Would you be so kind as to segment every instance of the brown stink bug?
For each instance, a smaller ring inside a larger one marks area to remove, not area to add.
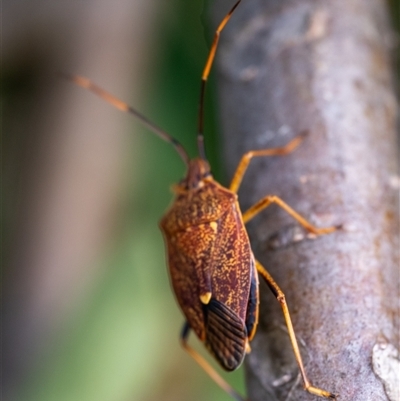
[[[283,155],[290,153],[301,143],[303,137],[297,136],[284,147],[246,152],[240,161],[229,187],[225,188],[214,180],[205,154],[203,135],[203,111],[205,87],[215,55],[220,34],[232,14],[241,1],[239,0],[218,26],[202,76],[199,113],[198,140],[199,157],[190,159],[186,151],[179,142],[128,105],[97,86],[87,79],[79,76],[67,76],[73,82],[93,92],[124,112],[132,114],[162,139],[172,144],[187,166],[186,176],[174,188],[175,198],[170,208],[162,219],[160,225],[165,240],[171,283],[176,297],[186,319],[181,335],[181,341],[184,348],[194,358],[219,386],[238,400],[244,399],[226,383],[201,355],[188,345],[187,341],[190,330],[194,331],[224,370],[231,371],[239,367],[250,348],[249,344],[255,334],[258,320],[259,289],[258,275],[262,276],[281,305],[295,356],[302,377],[305,390],[312,394],[336,400],[334,393],[313,386],[307,378],[284,294],[272,277],[253,255],[245,224],[272,203],[277,204],[315,236],[334,232],[337,227],[317,228],[312,225],[277,196],[266,196],[242,214],[237,197],[238,190],[249,163],[253,157]]]

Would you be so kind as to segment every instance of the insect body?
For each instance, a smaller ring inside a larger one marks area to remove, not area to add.
[[[161,138],[173,145],[187,166],[187,176],[174,187],[175,199],[160,223],[166,246],[171,283],[178,302],[186,318],[181,335],[182,345],[213,379],[220,386],[238,400],[243,400],[200,355],[186,342],[192,329],[223,368],[229,371],[236,369],[250,350],[249,344],[255,333],[258,321],[258,306],[259,302],[258,275],[262,276],[281,305],[295,356],[303,381],[304,388],[312,394],[336,400],[334,393],[313,386],[307,378],[284,294],[268,272],[254,257],[245,226],[247,222],[272,203],[277,204],[309,231],[317,235],[327,234],[335,231],[336,227],[316,228],[279,198],[273,195],[266,196],[242,214],[236,194],[252,157],[284,155],[293,151],[303,141],[301,136],[296,137],[285,146],[280,148],[258,150],[247,152],[241,159],[229,187],[225,188],[213,179],[203,146],[203,110],[205,86],[217,47],[219,35],[241,0],[239,0],[219,25],[203,72],[200,99],[198,143],[199,157],[192,160],[179,142],[128,105],[97,86],[85,78],[77,76],[67,76],[70,80],[102,97],[119,109],[132,114]]]
[[[177,188],[177,196],[170,209],[161,221],[161,226],[166,244],[172,285],[179,304],[185,315],[190,327],[205,344],[224,369],[231,371],[237,368],[242,362],[257,321],[258,293],[257,276],[254,259],[239,207],[236,194],[214,181],[210,174],[208,163],[200,159],[195,159],[190,162],[187,176]]]

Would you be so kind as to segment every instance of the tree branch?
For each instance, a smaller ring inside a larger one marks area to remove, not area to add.
[[[272,205],[248,225],[254,252],[285,292],[309,378],[314,385],[339,394],[341,400],[395,400],[397,396],[389,388],[399,377],[382,378],[377,371],[377,358],[390,369],[398,363],[399,323],[399,218],[396,203],[399,181],[396,170],[396,100],[391,76],[388,41],[390,30],[384,3],[376,0],[298,1],[244,0],[222,35],[218,61],[221,118],[225,145],[225,165],[231,175],[244,151],[283,145],[306,129],[308,136],[294,153],[283,157],[261,158],[252,162],[239,193],[243,211],[267,194],[277,195],[317,226],[344,225],[339,232],[312,239],[283,211]],[[259,328],[247,361],[248,394],[251,400],[311,400],[315,398],[303,391],[279,305],[265,285],[261,282],[261,303]],[[389,357],[378,352],[388,348],[393,350]],[[214,10],[221,18],[222,10]]]

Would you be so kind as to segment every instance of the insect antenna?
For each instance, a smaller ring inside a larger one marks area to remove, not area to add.
[[[203,71],[201,83],[200,98],[199,104],[198,125],[197,143],[198,147],[198,151],[201,158],[205,160],[206,158],[204,144],[204,111],[205,89],[208,78],[215,56],[218,45],[220,34],[229,20],[231,16],[241,1],[242,0],[238,0],[232,8],[226,15],[220,23],[218,27],[215,32],[213,40],[207,60]]]
[[[187,167],[189,165],[190,157],[185,149],[179,141],[160,128],[143,115],[129,105],[98,86],[88,79],[81,76],[62,73],[61,75],[66,79],[90,91],[103,99],[121,111],[129,113],[135,117],[145,126],[155,134],[165,141],[171,143],[182,159]]]

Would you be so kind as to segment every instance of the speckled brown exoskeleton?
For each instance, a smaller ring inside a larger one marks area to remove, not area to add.
[[[132,114],[162,139],[172,144],[187,166],[186,177],[174,187],[175,199],[160,223],[165,242],[171,282],[176,298],[186,320],[181,335],[181,344],[218,385],[238,400],[244,400],[209,364],[187,341],[190,330],[194,331],[224,370],[231,371],[239,367],[250,348],[249,342],[253,339],[258,323],[259,288],[258,274],[263,278],[281,305],[295,356],[303,381],[304,388],[311,394],[336,400],[336,395],[312,385],[306,375],[284,294],[269,273],[254,257],[246,229],[244,225],[273,202],[282,208],[310,232],[316,235],[329,234],[337,227],[317,228],[312,225],[277,196],[266,196],[242,214],[238,201],[237,193],[248,165],[253,157],[284,155],[293,151],[302,142],[302,136],[297,136],[284,147],[246,152],[240,161],[230,184],[227,188],[215,181],[205,155],[203,133],[203,110],[205,87],[215,55],[220,34],[232,14],[241,1],[239,0],[218,26],[202,76],[199,113],[198,146],[199,157],[190,159],[186,151],[179,142],[128,105],[97,86],[87,79],[79,76],[66,76],[69,80],[93,92],[124,112]]]

